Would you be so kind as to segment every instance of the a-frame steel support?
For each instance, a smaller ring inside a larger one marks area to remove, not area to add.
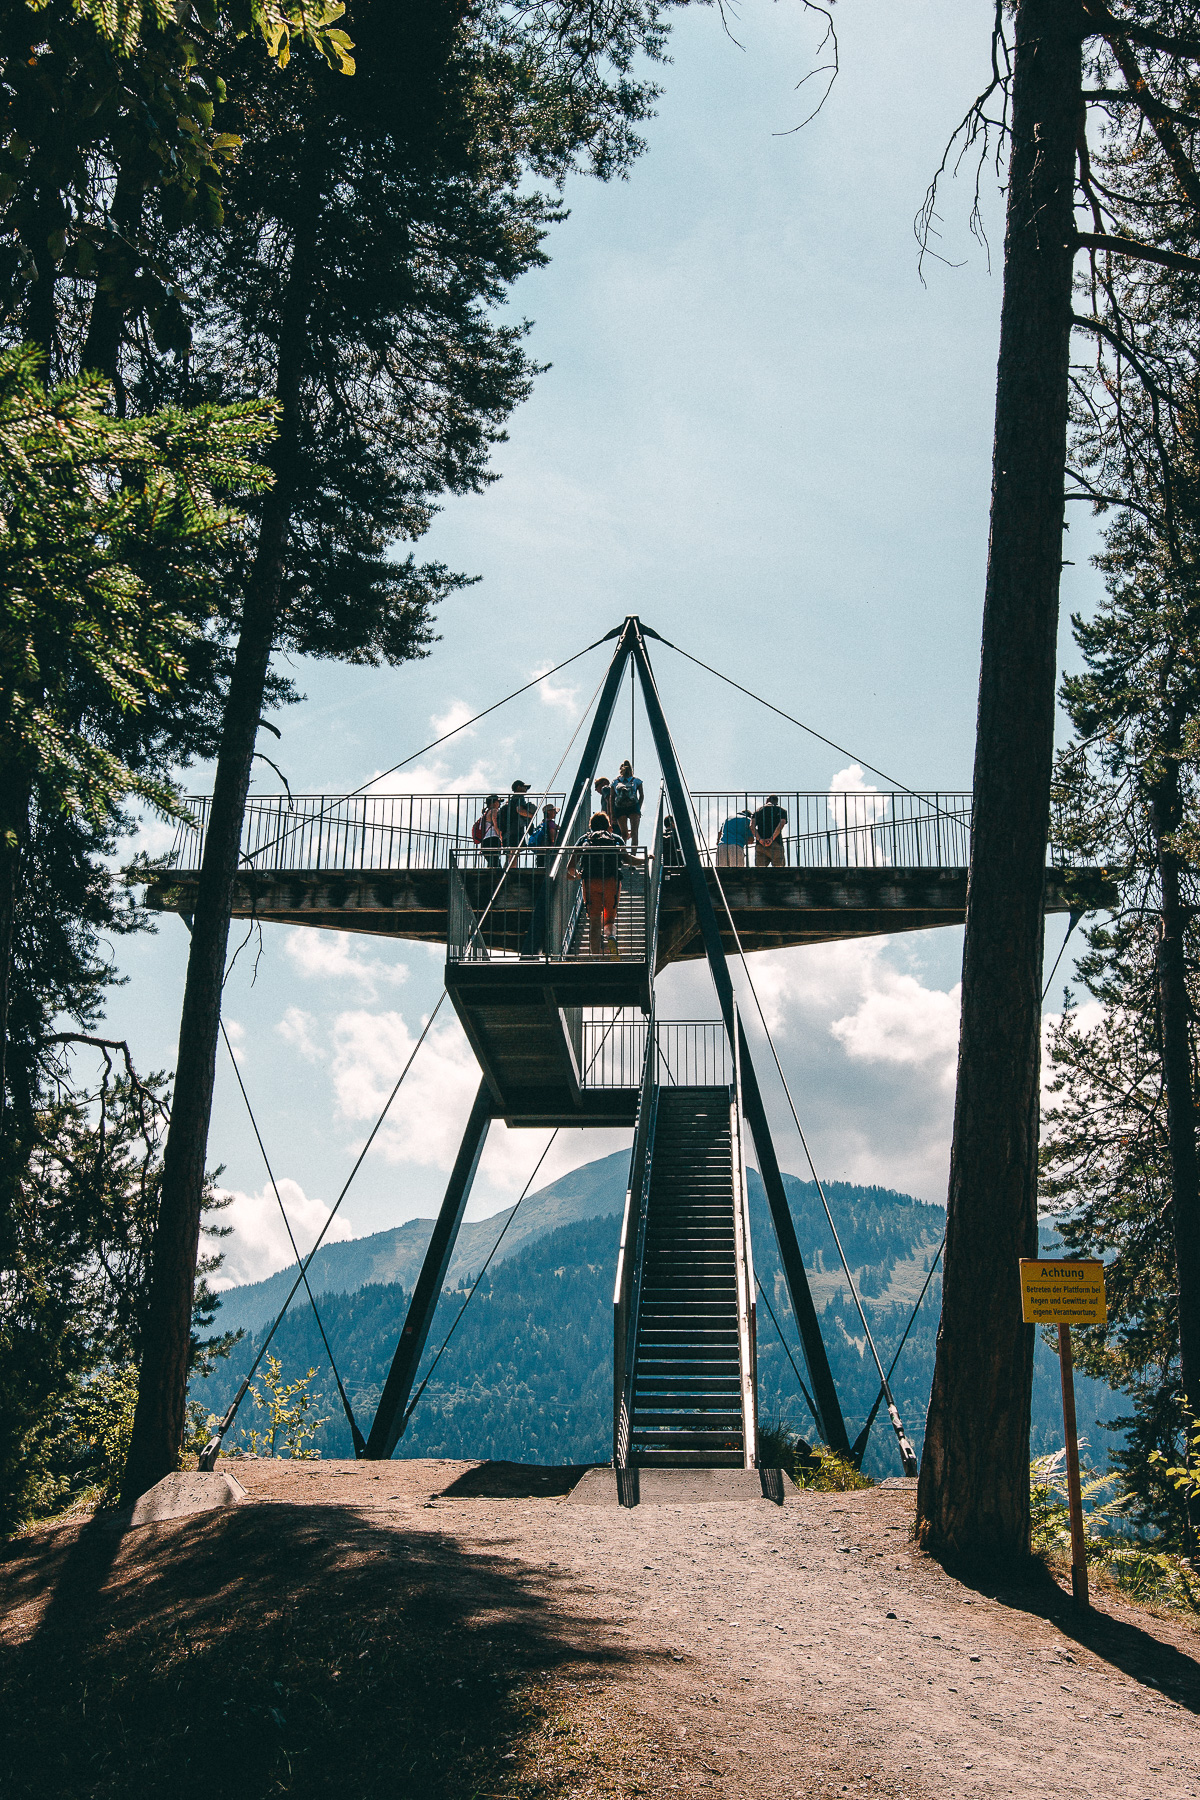
[[[709,966],[732,1049],[736,1032],[741,1062],[743,1111],[749,1124],[775,1230],[794,1315],[797,1323],[822,1432],[830,1448],[848,1455],[849,1442],[793,1222],[748,1041],[735,1008],[734,993],[720,930],[693,826],[691,803],[681,775],[638,620],[626,621],[626,633],[633,626],[632,648],[653,737],[673,813],[677,839],[689,877],[693,900]]]
[[[563,828],[569,825],[594,775],[620,692],[626,663],[633,658],[673,813],[679,848],[689,877],[699,928],[732,1048],[735,1030],[741,1061],[743,1108],[754,1142],[823,1435],[831,1448],[848,1454],[849,1443],[791,1215],[750,1050],[735,1007],[732,980],[693,825],[690,805],[643,639],[658,636],[632,615],[610,635],[618,640],[563,814]],[[492,1116],[492,1096],[485,1080],[480,1086],[420,1274],[364,1453],[370,1460],[390,1457],[402,1432],[409,1399]],[[530,938],[540,935],[540,919],[536,915]]]
[[[480,1084],[410,1304],[402,1332],[367,1441],[364,1457],[371,1460],[390,1458],[402,1433],[407,1407],[492,1118],[492,1095],[485,1079]]]

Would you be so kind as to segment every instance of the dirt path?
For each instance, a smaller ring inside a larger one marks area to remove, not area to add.
[[[1107,1600],[1084,1629],[1051,1586],[996,1594],[961,1585],[910,1545],[911,1494],[887,1487],[849,1495],[794,1494],[781,1509],[769,1503],[595,1507],[570,1502],[561,1472],[425,1463],[241,1466],[254,1505],[119,1535],[106,1528],[63,1527],[16,1544],[0,1571],[1,1710],[12,1720],[51,1677],[69,1696],[89,1691],[96,1729],[100,1670],[115,1659],[133,1696],[143,1661],[187,1699],[187,1719],[231,1718],[234,1662],[266,1691],[250,1652],[275,1670],[281,1749],[257,1786],[252,1755],[240,1792],[540,1795],[912,1796],[1106,1796],[1106,1800],[1177,1800],[1200,1793],[1200,1635]],[[94,1759],[64,1751],[62,1785],[35,1782],[10,1763],[12,1793],[105,1795],[133,1777],[136,1754],[164,1775],[174,1740],[165,1723],[140,1725],[148,1745],[89,1774]],[[319,1774],[347,1718],[365,1771],[377,1768],[371,1730],[388,1746],[385,1781],[345,1785]],[[59,1729],[85,1729],[68,1698]],[[179,1795],[191,1792],[186,1768],[171,1783]]]

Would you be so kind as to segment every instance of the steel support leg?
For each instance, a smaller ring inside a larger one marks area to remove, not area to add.
[[[392,1454],[406,1424],[405,1411],[425,1346],[492,1118],[493,1099],[486,1080],[480,1084],[413,1295],[366,1446],[365,1457],[371,1460],[388,1459]]]
[[[673,812],[678,844],[682,853],[708,961],[732,1050],[735,1030],[739,1035],[742,1070],[743,1110],[753,1138],[759,1166],[769,1202],[791,1300],[825,1440],[832,1449],[847,1455],[849,1442],[798,1243],[749,1046],[737,1016],[732,982],[715,910],[692,821],[691,804],[676,757],[639,624],[635,618],[633,651],[650,725]]]

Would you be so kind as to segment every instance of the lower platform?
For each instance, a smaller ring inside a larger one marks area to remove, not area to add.
[[[610,1467],[590,1469],[569,1493],[570,1504],[605,1507],[647,1505],[741,1504],[766,1500],[779,1506],[799,1492],[789,1476],[777,1469],[673,1468],[669,1467],[614,1469]]]

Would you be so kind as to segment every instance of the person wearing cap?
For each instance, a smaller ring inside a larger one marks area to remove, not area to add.
[[[753,838],[753,828],[749,811],[744,810],[725,819],[720,829],[717,848],[717,866],[745,867],[747,859],[747,849]]]
[[[527,800],[529,785],[516,779],[511,785],[510,796],[500,810],[500,828],[504,845],[511,850],[516,850],[522,845],[528,827],[536,816],[536,806]]]
[[[767,797],[765,804],[754,812],[751,819],[755,844],[755,868],[770,866],[785,867],[785,848],[782,839],[789,815],[780,807],[778,795],[772,794]]]

